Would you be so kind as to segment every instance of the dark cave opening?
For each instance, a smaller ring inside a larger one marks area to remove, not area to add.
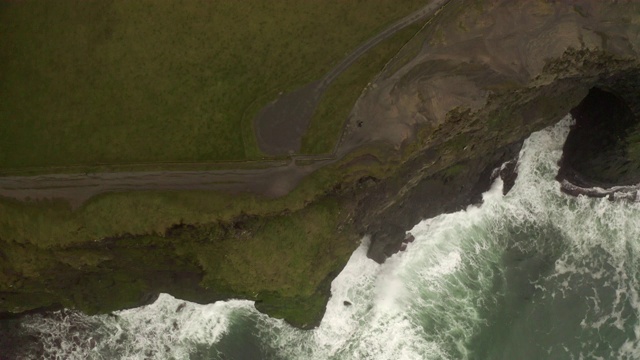
[[[566,179],[578,186],[590,187],[595,186],[606,188],[618,185],[632,185],[640,182],[640,125],[636,116],[625,98],[616,93],[595,87],[591,89],[586,97],[570,112],[576,121],[570,132],[564,145],[560,171],[558,175],[558,179]]]

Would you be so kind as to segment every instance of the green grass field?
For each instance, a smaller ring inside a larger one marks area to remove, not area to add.
[[[0,168],[9,169],[52,166],[173,162],[197,162],[254,159],[261,158],[248,123],[242,121],[244,112],[256,99],[283,91],[288,91],[320,77],[356,46],[392,22],[423,5],[425,0],[405,0],[400,7],[394,0],[346,1],[339,0],[211,1],[94,1],[63,0],[49,1],[0,2],[0,110]]]

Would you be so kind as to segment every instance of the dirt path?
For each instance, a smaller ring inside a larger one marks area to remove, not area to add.
[[[290,93],[283,95],[273,102],[265,106],[254,119],[255,134],[260,150],[267,154],[274,156],[286,155],[299,152],[301,147],[301,140],[308,127],[322,96],[337,77],[355,63],[365,53],[383,41],[410,25],[433,14],[451,0],[435,0],[422,8],[396,22],[384,30],[360,45],[354,50],[320,80],[306,85]]]
[[[257,169],[244,169],[201,171],[158,171],[136,172],[110,172],[86,174],[57,174],[34,176],[10,176],[0,177],[0,196],[22,200],[55,198],[67,200],[75,209],[93,196],[107,192],[142,190],[213,190],[229,192],[249,192],[269,197],[278,197],[288,194],[306,176],[318,169],[338,160],[345,153],[340,151],[340,156],[333,154],[314,156],[292,155],[291,162],[286,165]],[[361,56],[373,47],[402,29],[425,17],[432,14],[451,0],[437,0],[395,23],[357,48],[320,80],[304,87],[295,92],[283,96],[275,102],[266,106],[255,120],[255,131],[261,150],[268,154],[274,155],[289,154],[299,149],[301,138],[305,131],[321,96],[332,82]],[[296,165],[296,159],[315,161],[308,165]]]
[[[224,170],[212,171],[175,171],[129,172],[82,174],[59,174],[36,176],[13,176],[0,178],[0,195],[21,200],[51,198],[61,198],[69,201],[74,208],[80,205],[93,196],[106,192],[144,190],[221,190],[227,192],[249,192],[270,197],[278,197],[288,194],[305,176],[335,160],[321,160],[309,165],[297,166],[293,160],[287,165],[261,169]]]

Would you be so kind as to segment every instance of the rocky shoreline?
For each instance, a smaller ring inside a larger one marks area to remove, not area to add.
[[[400,147],[404,141],[420,142],[421,149],[391,177],[377,182],[359,201],[356,223],[361,233],[373,235],[369,256],[380,262],[401,247],[405,232],[421,220],[446,212],[457,211],[476,201],[489,186],[491,172],[503,163],[516,157],[523,141],[530,133],[555,123],[584,101],[591,103],[590,89],[602,88],[625,100],[629,108],[638,109],[640,102],[628,94],[638,93],[640,68],[638,57],[640,42],[635,32],[640,28],[640,18],[625,19],[635,5],[609,4],[593,1],[582,2],[579,8],[562,3],[496,1],[479,9],[464,8],[465,2],[447,8],[424,33],[425,44],[420,52],[403,65],[401,56],[388,67],[395,70],[383,73],[362,97],[354,110],[352,122],[361,121],[378,126],[378,135]],[[401,129],[429,129],[431,136],[420,138],[420,133],[403,138],[393,136]],[[353,126],[350,137],[363,139],[372,134],[359,133]],[[504,26],[514,19],[521,21],[518,26]]]
[[[443,213],[457,211],[480,201],[482,193],[488,190],[493,180],[499,175],[505,182],[505,194],[512,187],[517,175],[516,161],[523,139],[490,152],[480,157],[473,157],[434,174],[421,179],[401,200],[386,208],[378,221],[367,222],[365,217],[360,218],[367,231],[374,234],[369,256],[380,263],[401,248],[404,233],[419,221]],[[564,192],[574,196],[607,197],[611,199],[640,200],[640,173],[636,171],[640,165],[640,159],[629,159],[628,155],[616,159],[603,151],[601,161],[591,161],[579,171],[569,165],[571,161],[578,162],[594,158],[594,154],[584,155],[584,148],[593,149],[594,137],[584,138],[573,129],[570,134],[557,178]],[[589,128],[586,132],[599,138],[613,136],[621,140],[621,146],[626,148],[633,145],[634,135],[623,129],[613,128],[610,134],[597,129]],[[570,111],[574,115],[592,111],[592,109],[583,110],[584,106],[598,100],[589,95],[579,104]],[[608,182],[593,180],[593,176],[603,171],[602,163],[607,163],[606,169],[612,175]],[[380,198],[393,191],[388,188],[388,184],[381,184],[378,191],[374,191],[375,202],[381,202]],[[630,105],[624,102],[618,104],[626,111],[630,106],[640,105],[640,96]],[[592,84],[595,92],[600,84],[610,84],[611,77]],[[631,125],[639,125],[638,116],[632,118]],[[557,122],[560,118],[555,116],[547,125]],[[630,114],[621,115],[614,112],[613,117],[625,117]],[[613,118],[609,113],[602,122]],[[619,166],[613,172],[609,169],[616,166],[616,161]],[[451,168],[456,169],[456,175],[451,175]],[[362,209],[372,207],[368,202]],[[628,152],[616,149],[620,153]],[[628,81],[634,82],[633,76]]]

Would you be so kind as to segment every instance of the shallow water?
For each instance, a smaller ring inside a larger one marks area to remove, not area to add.
[[[257,312],[252,302],[235,300],[208,305],[197,305],[163,295],[152,305],[103,316],[90,317],[71,311],[60,312],[49,316],[36,315],[25,318],[21,325],[22,334],[39,337],[37,349],[24,349],[23,359],[43,353],[55,359],[458,359],[640,359],[640,301],[638,292],[640,275],[640,203],[564,196],[554,178],[571,118],[567,118],[555,126],[534,134],[526,141],[520,154],[518,179],[513,189],[504,197],[500,179],[484,195],[484,205],[420,222],[410,232],[416,237],[406,251],[393,256],[382,266],[366,258],[367,239],[354,253],[345,268],[332,284],[332,296],[322,323],[316,330],[302,331]]]

